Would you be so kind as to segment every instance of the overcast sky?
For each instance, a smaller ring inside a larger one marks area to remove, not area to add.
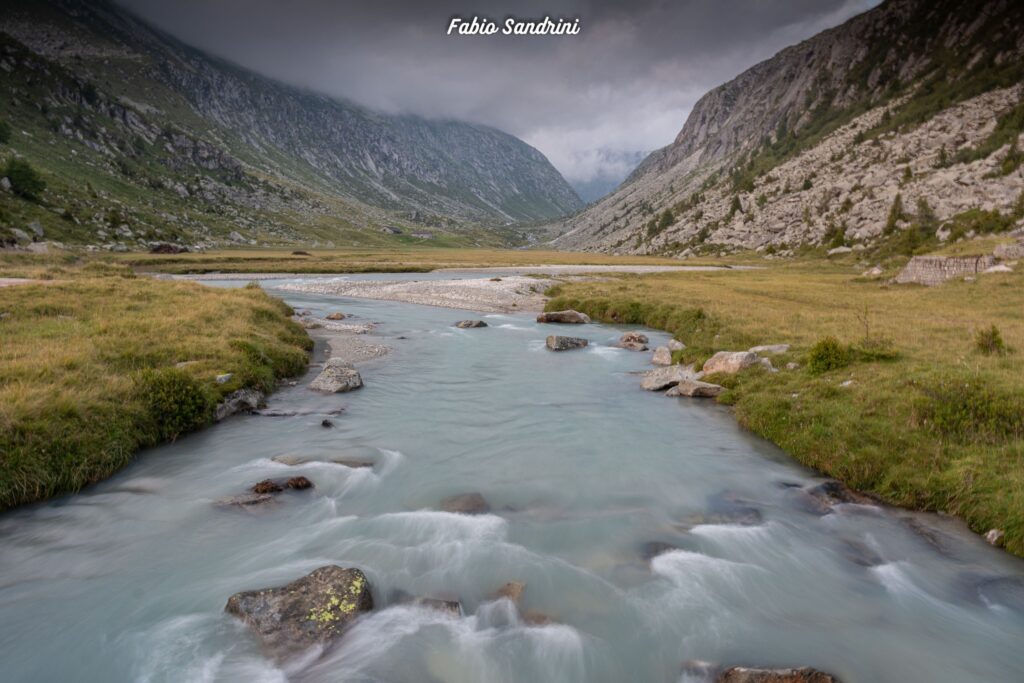
[[[877,4],[877,0],[643,0],[631,2],[560,0],[545,2],[465,2],[304,0],[118,0],[121,4],[188,43],[272,77],[391,112],[403,112],[484,123],[516,135],[541,150],[573,185],[621,179],[636,165],[637,156],[672,142],[692,106],[703,93],[774,53]],[[501,24],[506,17],[580,19],[581,31],[577,36],[447,36],[448,23],[453,15],[487,17]]]

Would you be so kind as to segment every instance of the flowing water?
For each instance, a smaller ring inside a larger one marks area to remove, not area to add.
[[[754,665],[809,665],[833,672],[847,683],[1022,681],[1024,668],[1024,563],[986,545],[955,520],[863,505],[842,505],[823,517],[798,506],[797,488],[820,480],[773,447],[739,429],[728,410],[706,401],[668,398],[639,390],[636,372],[648,368],[649,355],[610,348],[622,329],[598,324],[570,330],[592,340],[587,350],[555,354],[542,348],[552,326],[538,326],[527,315],[486,315],[487,329],[457,330],[450,324],[470,314],[438,308],[287,293],[290,303],[323,314],[337,309],[380,324],[377,331],[394,352],[362,367],[364,390],[326,397],[304,387],[314,374],[270,397],[270,408],[303,413],[292,417],[242,416],[142,454],[124,472],[79,494],[0,516],[0,678],[6,681],[374,681],[397,683],[700,681],[681,671],[687,660]],[[281,669],[264,659],[247,629],[222,611],[233,592],[282,584],[330,563],[364,569],[379,607],[318,658]],[[212,502],[268,477],[308,475],[316,491],[281,494],[281,504],[254,513],[216,508]],[[477,490],[492,505],[492,514],[468,516],[433,511],[444,497]],[[372,471],[319,463],[289,468],[270,459],[281,454],[372,459]],[[398,592],[424,597],[459,597],[463,616],[397,603]],[[512,580],[526,583],[520,610],[489,595]],[[549,625],[533,626],[520,619],[527,610],[549,616]],[[319,426],[324,416],[343,406],[332,430]],[[676,548],[648,559],[653,542]]]

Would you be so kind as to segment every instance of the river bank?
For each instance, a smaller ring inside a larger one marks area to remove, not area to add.
[[[251,403],[274,388],[279,380],[305,370],[310,342],[300,326],[290,320],[291,309],[258,289],[218,290],[192,283],[159,282],[119,268],[105,278],[89,271],[73,273],[74,279],[0,287],[0,464],[0,509],[41,500],[102,480],[128,464],[138,449],[174,439]]]
[[[770,272],[669,274],[561,284],[552,291],[548,310],[575,308],[600,321],[644,325],[668,331],[688,346],[676,359],[700,364],[718,350],[744,350],[758,344],[790,343],[790,350],[772,360],[779,373],[755,369],[720,380],[727,390],[716,400],[732,406],[741,425],[781,447],[800,462],[892,504],[912,509],[942,512],[962,517],[977,534],[988,534],[1012,554],[1024,555],[1024,392],[1016,354],[1024,345],[1020,275],[1010,273],[989,275],[972,282],[954,282],[935,288],[895,288],[829,267],[797,266]],[[837,338],[835,358],[816,369],[808,364],[814,346],[827,337]],[[977,340],[995,323],[1005,349],[987,353]]]

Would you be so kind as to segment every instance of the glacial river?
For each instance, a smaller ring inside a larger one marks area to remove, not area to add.
[[[390,356],[359,366],[366,386],[354,393],[324,396],[305,388],[316,371],[270,397],[269,408],[300,413],[291,417],[239,416],[166,446],[144,451],[126,471],[79,494],[0,515],[0,680],[15,682],[341,681],[367,683],[600,683],[699,681],[682,670],[690,660],[742,665],[815,666],[851,683],[971,683],[1024,681],[1024,562],[989,547],[954,519],[848,503],[821,517],[798,504],[797,488],[822,481],[771,445],[742,431],[727,409],[706,401],[668,398],[640,390],[638,372],[649,368],[649,355],[610,347],[624,329],[600,324],[561,330],[590,339],[589,349],[555,354],[542,347],[554,327],[536,325],[530,315],[478,315],[440,308],[287,293],[288,302],[321,315],[337,310],[379,323],[374,337],[394,348]],[[317,660],[280,669],[265,659],[247,629],[222,610],[236,591],[284,584],[326,564],[360,567],[370,579],[378,607]],[[258,480],[298,474],[313,480],[315,491],[283,493],[273,508],[251,512],[217,508],[214,500],[241,493]],[[479,491],[493,507],[490,515],[466,516],[435,511],[442,498]],[[375,461],[372,470],[313,463],[290,468],[271,459],[285,453],[310,458],[357,458]],[[401,595],[459,598],[463,615],[399,604]],[[519,609],[489,596],[508,580],[526,583]],[[453,321],[481,316],[490,327],[459,331]],[[551,619],[547,626],[528,625],[519,617],[528,611]],[[330,430],[319,423],[340,407]]]

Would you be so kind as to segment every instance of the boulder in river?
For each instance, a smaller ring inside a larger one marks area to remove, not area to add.
[[[269,654],[280,660],[299,653],[310,646],[327,643],[341,635],[358,616],[373,609],[373,600],[368,580],[361,570],[330,565],[316,569],[306,576],[281,587],[241,592],[230,597],[225,608],[227,612],[243,620],[253,631]]]
[[[984,536],[985,540],[991,545],[997,547],[1001,546],[1005,537],[1005,533],[1002,529],[992,528]]]
[[[522,582],[510,581],[497,590],[491,597],[494,599],[500,599],[505,598],[516,604],[518,604],[525,586]]]
[[[333,312],[324,317],[326,320],[333,321],[338,321],[343,320],[347,317],[344,313],[338,312]]]
[[[214,420],[218,422],[234,414],[245,412],[252,412],[260,408],[265,403],[265,395],[256,389],[245,388],[234,391],[224,398],[216,407]]]
[[[546,338],[546,344],[547,348],[553,351],[563,351],[576,349],[586,347],[589,343],[587,339],[563,336],[551,335]]]
[[[670,389],[665,395],[671,397],[689,397],[712,398],[716,397],[724,391],[723,387],[716,384],[704,382],[699,380],[685,379]]]
[[[491,508],[487,501],[479,492],[468,493],[460,494],[446,498],[440,504],[440,509],[446,512],[475,515],[473,514],[485,514],[489,512]]]
[[[703,372],[708,375],[716,373],[733,374],[757,364],[761,362],[760,358],[757,354],[750,351],[728,352],[730,351],[720,351],[715,354],[704,363]]]
[[[809,667],[780,669],[768,669],[737,667],[731,667],[719,675],[716,683],[840,683],[839,679],[831,675]]]
[[[655,365],[666,366],[672,365],[672,353],[668,346],[660,346],[655,348],[654,352],[652,356],[651,363]]]
[[[627,350],[640,351],[645,351],[648,349],[647,345],[649,338],[645,335],[639,332],[634,331],[625,333],[621,336],[618,342],[618,346]]]
[[[286,479],[274,480],[269,479],[261,481],[254,485],[251,489],[252,493],[259,494],[270,494],[282,492],[287,489],[292,490],[304,490],[314,488],[314,484],[307,478],[303,476],[298,476]]]
[[[337,393],[350,391],[363,386],[360,374],[351,364],[337,358],[332,358],[326,362],[322,371],[310,384],[310,389],[317,391],[329,393]]]
[[[540,323],[582,324],[590,323],[591,319],[585,314],[572,310],[565,310],[561,311],[545,312],[538,315],[536,321]]]
[[[676,385],[685,380],[699,380],[703,374],[694,371],[693,366],[672,365],[667,367],[658,368],[644,373],[640,388],[650,391],[657,391],[667,389]]]
[[[245,509],[275,502],[274,496],[266,493],[249,493],[240,495],[227,497],[216,501],[215,505],[224,508],[232,508],[232,507]]]
[[[481,320],[463,320],[455,323],[454,327],[462,329],[481,328],[488,327],[487,323]]]

